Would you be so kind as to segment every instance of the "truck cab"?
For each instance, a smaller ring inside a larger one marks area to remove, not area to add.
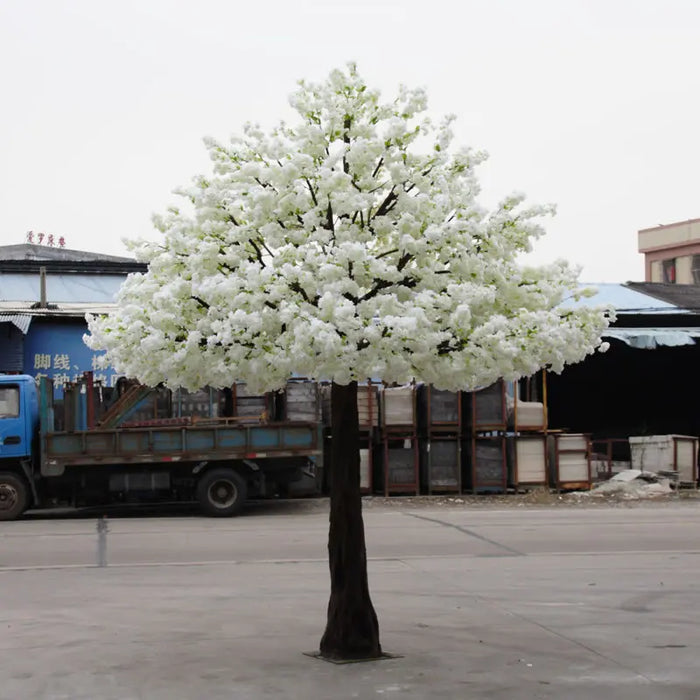
[[[35,379],[27,375],[0,375],[0,520],[14,518],[25,509],[28,504],[32,474],[32,452],[36,442],[35,438],[38,432],[39,416],[38,397]]]

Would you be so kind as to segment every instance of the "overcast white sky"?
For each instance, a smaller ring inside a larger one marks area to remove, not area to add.
[[[122,237],[154,236],[149,217],[177,199],[170,192],[209,167],[202,136],[228,137],[249,120],[271,125],[289,114],[287,97],[299,79],[322,80],[332,69],[354,59],[368,82],[391,97],[399,83],[427,87],[432,114],[456,113],[457,141],[490,152],[490,160],[482,169],[485,204],[513,190],[525,191],[533,202],[556,202],[559,212],[533,255],[538,262],[564,257],[583,266],[584,281],[643,280],[642,256],[637,253],[637,229],[700,216],[697,172],[700,165],[700,3],[690,0],[345,0],[270,0],[244,3],[219,0],[122,0],[116,4],[87,0],[4,0],[0,5],[0,244],[21,243],[29,229],[66,237],[68,247],[124,255]]]

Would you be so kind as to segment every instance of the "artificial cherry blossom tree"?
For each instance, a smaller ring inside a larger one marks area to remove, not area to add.
[[[517,259],[543,231],[536,220],[551,208],[525,205],[522,195],[507,196],[492,212],[481,208],[475,169],[486,157],[478,151],[452,148],[451,117],[434,126],[426,116],[426,92],[402,88],[394,101],[382,101],[352,66],[334,72],[321,84],[302,83],[290,101],[299,118],[267,133],[252,124],[228,144],[206,141],[215,169],[181,192],[189,202],[184,210],[173,209],[155,222],[162,240],[132,244],[138,259],[148,263],[147,273],[129,276],[120,291],[118,309],[107,317],[90,319],[90,346],[106,350],[106,360],[121,372],[151,385],[162,383],[194,389],[244,381],[254,390],[280,390],[292,374],[332,381],[332,463],[329,549],[331,588],[327,627],[320,644],[320,653],[329,657],[373,658],[381,654],[377,620],[369,595],[359,483],[357,383],[371,376],[389,382],[423,381],[443,389],[473,389],[498,380],[531,375],[544,366],[556,371],[596,350],[607,322],[603,312],[586,308],[562,309],[562,302],[577,290],[577,272],[562,261],[545,267],[522,267]]]

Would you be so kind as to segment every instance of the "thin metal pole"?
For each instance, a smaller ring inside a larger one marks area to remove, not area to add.
[[[98,567],[107,567],[107,534],[109,531],[108,522],[106,516],[104,516],[97,520],[96,530],[98,534],[97,563]]]

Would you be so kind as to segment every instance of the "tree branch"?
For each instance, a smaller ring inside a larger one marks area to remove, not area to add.
[[[255,251],[256,255],[258,261],[262,267],[266,267],[262,254],[261,250],[253,239],[251,238],[249,241],[253,247]]]
[[[203,308],[207,310],[210,309],[210,305],[199,297],[192,294],[191,299],[195,301]]]
[[[405,267],[413,258],[413,254],[405,253],[399,260],[397,267],[397,271],[402,271]]]
[[[453,352],[457,352],[462,350],[466,347],[467,343],[465,340],[452,338],[441,342],[437,347],[439,357],[440,356],[444,356]]]
[[[277,192],[276,188],[269,183],[265,182],[262,182],[258,177],[254,177],[255,180],[261,187],[266,188],[270,188],[275,192]]]
[[[318,202],[316,196],[316,195],[310,182],[308,178],[304,178],[312,198],[312,200],[315,206],[318,206]]]
[[[294,292],[298,293],[306,302],[314,306],[318,306],[318,297],[312,300],[301,286],[297,280],[289,284],[289,289]]]
[[[343,140],[345,144],[350,144],[351,140],[348,132],[351,127],[352,123],[352,118],[350,115],[346,115],[344,119],[343,128],[344,126]],[[343,170],[346,175],[349,171],[349,164],[347,163],[345,155],[343,155]]]
[[[331,205],[330,198],[328,204],[326,215],[326,219],[327,219],[325,228],[329,229],[334,235],[335,233],[333,219],[333,213]]]
[[[372,299],[385,289],[395,286],[401,286],[409,289],[414,288],[417,284],[417,279],[407,276],[397,282],[393,282],[386,280],[375,280],[375,286],[367,293],[358,299],[358,303]]]
[[[395,191],[395,187],[394,185],[384,200],[379,206],[375,213],[374,217],[381,216],[385,214],[390,210],[389,207],[397,200],[397,196]]]
[[[391,249],[391,250],[384,252],[377,256],[376,257],[377,260],[392,254],[398,252],[398,249]]]

